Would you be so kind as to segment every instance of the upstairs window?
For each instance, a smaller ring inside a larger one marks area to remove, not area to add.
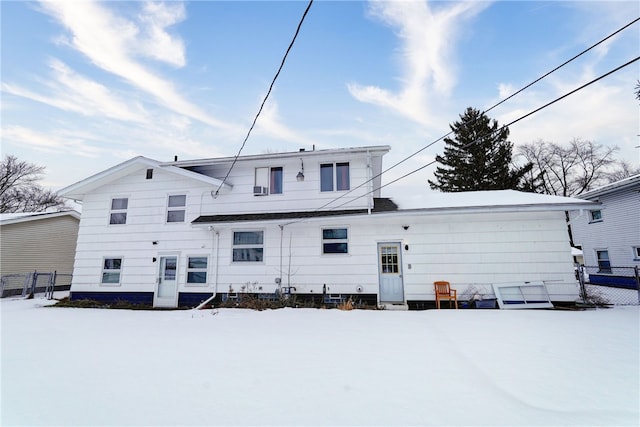
[[[640,246],[637,246],[633,247],[633,252],[634,260],[640,260]]]
[[[186,206],[186,195],[172,195],[168,197],[167,214],[167,222],[184,222],[185,218]]]
[[[322,246],[323,254],[348,254],[348,232],[347,228],[328,228],[322,230]]]
[[[600,222],[604,219],[602,219],[602,214],[601,210],[591,210],[589,213],[589,222]]]
[[[110,216],[110,220],[109,224],[117,225],[118,224],[126,224],[127,213],[128,205],[128,198],[113,198],[111,201]]]
[[[263,231],[237,231],[233,233],[233,262],[263,262],[264,240]]]
[[[112,285],[120,283],[120,277],[122,261],[122,258],[104,258],[103,263],[101,283],[104,284],[110,284]]]
[[[255,173],[254,195],[281,194],[283,193],[283,167],[264,167],[262,168],[256,168]]]
[[[207,283],[207,274],[208,258],[205,256],[194,256],[188,257],[187,270],[187,284],[202,285]]]
[[[612,272],[611,267],[611,265],[609,257],[608,250],[596,250],[596,256],[599,269],[599,272],[604,273],[610,273]]]
[[[325,192],[332,191],[345,191],[350,189],[350,177],[349,162],[344,162],[342,163],[336,163],[322,164],[320,165],[321,179],[321,191]]]

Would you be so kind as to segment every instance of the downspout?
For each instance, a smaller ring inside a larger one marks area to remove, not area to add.
[[[282,296],[282,286],[283,264],[283,241],[284,225],[279,225],[280,231],[280,265],[279,269],[278,286],[278,294]]]
[[[203,301],[194,309],[198,310],[203,308],[211,301],[217,296],[217,292],[219,273],[218,275],[219,269],[219,231],[213,228],[213,226],[209,226],[209,231],[212,231],[212,247],[215,251],[214,255],[215,263],[214,286],[212,296]]]
[[[367,179],[368,185],[367,185],[369,193],[371,196],[367,198],[368,208],[368,215],[371,215],[372,203],[374,196],[372,190],[373,192],[373,184],[371,181],[371,174],[372,176],[371,167],[371,155],[368,149],[367,150]]]

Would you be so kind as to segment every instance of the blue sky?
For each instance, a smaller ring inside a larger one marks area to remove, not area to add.
[[[0,2],[2,25],[2,152],[47,167],[44,185],[59,189],[139,154],[161,161],[235,155],[239,148],[275,74],[307,3],[300,1],[87,2],[4,2]],[[387,167],[440,137],[468,106],[484,110],[639,16],[640,2],[540,2],[315,1],[243,154],[276,152],[386,144],[393,148],[384,161]],[[510,139],[515,145],[542,140],[565,143],[577,137],[620,148],[619,156],[637,165],[640,159],[639,110],[634,91],[640,68],[637,62],[574,95],[512,126]],[[585,55],[489,113],[503,125],[638,56],[640,23],[636,23],[613,39]],[[383,195],[411,194],[417,188],[428,190],[427,182],[436,166],[431,166],[383,190]],[[387,174],[386,182],[432,161],[443,149],[441,141]]]

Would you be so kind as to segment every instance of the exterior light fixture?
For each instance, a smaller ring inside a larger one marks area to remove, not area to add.
[[[301,161],[301,171],[299,171],[296,177],[297,181],[300,182],[304,181],[304,165],[302,159],[300,159]]]

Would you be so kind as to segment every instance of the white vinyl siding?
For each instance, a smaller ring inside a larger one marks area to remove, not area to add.
[[[79,220],[68,214],[51,218],[44,218],[2,225],[0,229],[0,274],[16,274],[36,271],[43,272],[52,272],[56,271],[61,274],[72,274],[79,224]]]
[[[575,244],[582,247],[584,255],[584,264],[588,266],[598,266],[595,249],[606,248],[609,254],[612,266],[640,266],[640,258],[636,257],[632,248],[640,246],[640,199],[638,191],[638,187],[597,195],[601,205],[600,210],[602,219],[594,222],[589,212],[574,211],[570,213],[571,223],[571,228]]]

